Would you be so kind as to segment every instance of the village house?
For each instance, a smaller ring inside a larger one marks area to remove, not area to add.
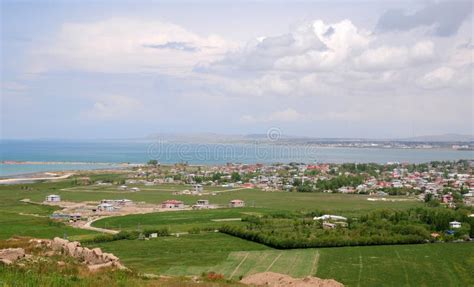
[[[215,206],[209,204],[209,200],[203,199],[199,199],[201,200],[197,200],[196,204],[191,207],[194,209],[206,209],[215,208]]]
[[[453,196],[450,194],[446,194],[442,196],[442,202],[447,204],[452,202],[453,200]]]
[[[200,184],[193,184],[192,187],[194,192],[199,193],[203,192],[203,186]]]
[[[450,228],[455,229],[461,228],[461,222],[455,221],[453,221],[449,223]]]
[[[116,208],[111,204],[109,203],[102,203],[97,206],[97,210],[102,211],[108,212],[112,212],[115,211]]]
[[[330,215],[326,214],[319,217],[314,217],[313,220],[321,220],[325,221],[330,220],[340,220],[347,221],[347,218],[342,216],[334,215]]]
[[[237,199],[233,199],[235,200],[231,200],[229,204],[229,207],[235,208],[236,207],[245,207],[245,202],[243,200]]]
[[[50,202],[60,202],[61,200],[60,196],[58,195],[53,194],[51,195],[46,196],[46,197],[45,201]]]
[[[69,217],[69,221],[71,222],[75,222],[81,220],[82,217],[81,214],[70,214]]]
[[[241,186],[244,188],[253,188],[254,186],[254,184],[250,183],[245,183]]]
[[[184,203],[182,201],[174,200],[167,200],[163,202],[162,201],[161,208],[172,209],[180,209],[184,208]]]

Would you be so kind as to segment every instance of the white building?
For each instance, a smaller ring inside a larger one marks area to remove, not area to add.
[[[161,208],[172,209],[180,209],[184,208],[184,203],[182,201],[174,200],[167,200],[163,202],[162,201]]]
[[[203,192],[203,186],[200,184],[193,184],[193,191],[197,193],[199,193]]]
[[[61,200],[59,195],[51,194],[53,195],[50,195],[46,196],[46,197],[45,201],[50,202],[60,202]]]
[[[461,222],[455,221],[453,221],[449,223],[451,229],[452,228],[454,229],[461,228]]]
[[[318,217],[314,217],[313,220],[324,220],[322,221],[329,220],[341,220],[346,221],[347,219],[346,217],[334,215],[326,215],[328,214]]]
[[[98,205],[97,208],[100,211],[106,211],[110,212],[115,210],[115,208],[112,204],[108,203],[102,203]]]
[[[243,200],[235,199],[233,200],[231,200],[229,204],[229,207],[245,207],[245,202]]]

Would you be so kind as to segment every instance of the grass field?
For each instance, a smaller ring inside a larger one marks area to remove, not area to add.
[[[378,208],[408,208],[422,205],[414,200],[394,202],[375,202],[367,200],[368,196],[359,195],[316,193],[265,192],[258,189],[249,189],[231,190],[219,187],[205,187],[205,191],[224,191],[213,195],[198,196],[186,195],[174,195],[172,192],[191,188],[189,186],[166,184],[150,187],[140,186],[140,192],[119,191],[116,186],[75,186],[65,183],[42,183],[29,185],[33,188],[29,191],[18,190],[15,186],[0,186],[0,193],[8,194],[10,199],[29,198],[34,201],[43,201],[45,196],[52,193],[59,194],[63,200],[76,202],[87,201],[99,201],[103,199],[120,199],[124,198],[158,204],[167,199],[176,199],[181,200],[188,204],[194,204],[198,198],[209,199],[212,204],[226,204],[233,199],[244,199],[248,206],[263,208],[283,210],[303,210],[326,209],[349,212]],[[395,198],[408,199],[405,197],[390,197]]]
[[[283,250],[276,250],[260,244],[219,233],[201,233],[146,240],[123,240],[91,245],[100,247],[119,256],[125,265],[141,272],[172,275],[198,275],[203,272],[214,271],[234,279],[257,272],[270,271],[284,273],[297,277],[312,275],[324,278],[333,278],[349,286],[474,286],[474,278],[471,274],[474,267],[474,244],[439,244],[383,246]],[[95,233],[53,223],[46,217],[56,209],[52,207],[22,203],[21,199],[28,198],[34,201],[42,201],[47,194],[60,194],[64,201],[98,201],[102,199],[119,199],[124,198],[152,203],[159,203],[167,199],[178,199],[192,205],[197,199],[207,199],[216,204],[227,204],[229,200],[238,198],[246,201],[248,207],[239,209],[228,209],[164,212],[107,218],[95,222],[93,226],[129,230],[167,227],[173,232],[185,232],[194,227],[216,227],[224,223],[217,220],[241,218],[245,214],[263,214],[274,211],[312,211],[317,210],[349,216],[380,208],[404,209],[424,205],[416,201],[376,202],[367,201],[367,196],[338,194],[314,193],[265,192],[254,189],[228,191],[208,196],[172,195],[173,191],[187,189],[187,186],[165,185],[146,187],[140,186],[141,192],[118,191],[116,187],[74,186],[70,180],[61,182],[0,186],[0,240],[16,235],[51,238],[66,233],[74,239],[87,237]],[[243,224],[238,221],[228,221],[224,224]]]
[[[45,238],[62,237],[65,235],[72,239],[80,239],[86,236],[97,234],[96,232],[74,228],[65,225],[57,222],[53,222],[46,217],[41,217],[29,215],[23,215],[12,212],[4,212],[3,209],[0,213],[0,239],[7,239],[13,236],[27,236],[39,238]]]
[[[150,229],[169,228],[171,232],[187,232],[189,229],[197,227],[201,228],[216,228],[225,224],[238,224],[241,222],[233,220],[240,218],[246,214],[263,214],[271,211],[267,209],[249,208],[227,208],[223,209],[202,210],[182,211],[172,211],[147,214],[140,214],[106,218],[96,221],[92,225],[96,227],[120,230],[127,230]]]
[[[471,272],[474,267],[474,243],[377,246],[307,249],[285,250],[275,250],[262,245],[217,233],[202,234],[163,238],[146,241],[117,241],[96,245],[119,256],[125,264],[139,271],[171,275],[198,275],[204,272],[214,271],[222,274],[229,278],[237,279],[241,276],[267,271],[282,273],[297,277],[312,275],[324,278],[333,278],[349,286],[474,286],[474,278]]]
[[[163,274],[184,275],[187,270],[193,270],[192,274],[198,274],[225,260],[231,252],[242,251],[269,250],[266,246],[219,233],[202,233],[204,234],[188,235],[178,237],[167,237],[154,239],[146,241],[140,240],[126,240],[90,245],[100,247],[107,252],[111,252],[119,256],[125,264],[142,272],[146,272],[158,274]],[[167,270],[172,270],[170,274]]]
[[[15,236],[26,236],[42,238],[52,238],[56,236],[63,237],[65,234],[72,239],[78,239],[97,234],[96,232],[74,228],[49,220],[48,216],[57,209],[56,207],[25,203],[19,201],[24,198],[30,198],[30,195],[39,197],[51,193],[60,188],[68,184],[64,182],[61,183],[42,183],[23,185],[0,186],[0,239],[6,239]]]

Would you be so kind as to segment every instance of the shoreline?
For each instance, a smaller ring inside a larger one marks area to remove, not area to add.
[[[107,162],[81,162],[59,161],[26,161],[6,160],[2,160],[4,161],[0,161],[0,164],[9,165],[109,165],[130,166],[138,166],[143,164],[141,163],[133,163],[123,162],[119,163]]]
[[[62,175],[51,173],[50,172],[38,173],[30,174],[33,175],[37,175],[37,177],[25,177],[5,178],[0,178],[0,185],[9,185],[13,184],[30,183],[38,181],[47,180],[58,180],[65,179],[75,174],[74,172],[69,172],[63,171],[65,172],[60,172]]]

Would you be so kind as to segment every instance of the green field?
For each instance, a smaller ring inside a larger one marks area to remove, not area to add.
[[[256,215],[271,212],[267,209],[249,208],[226,208],[222,209],[202,210],[178,211],[172,211],[122,216],[105,218],[94,222],[92,226],[96,227],[120,230],[133,230],[152,229],[167,228],[172,232],[186,232],[192,228],[198,227],[202,229],[211,227],[216,228],[225,224],[238,224],[241,222],[235,220],[247,214],[254,214]]]
[[[49,220],[48,216],[57,209],[56,207],[39,205],[37,204],[24,203],[19,200],[32,197],[30,195],[36,196],[49,194],[66,184],[64,183],[37,183],[39,184],[0,186],[0,239],[7,239],[13,236],[26,236],[42,238],[52,238],[56,236],[62,237],[66,235],[73,239],[78,239],[97,234],[96,232],[69,227],[63,224]]]
[[[214,271],[236,280],[241,276],[264,271],[274,271],[298,277],[313,275],[324,278],[333,278],[349,286],[474,286],[474,280],[471,274],[474,267],[474,245],[470,243],[380,246],[279,250],[224,234],[203,231],[199,234],[163,237],[149,240],[124,240],[88,245],[100,247],[120,257],[125,265],[140,272],[171,275],[198,275],[204,272]],[[102,199],[119,199],[123,198],[157,204],[167,199],[183,200],[187,204],[193,204],[198,199],[208,199],[215,204],[227,204],[229,200],[238,198],[246,201],[248,207],[236,209],[229,208],[212,210],[163,212],[106,218],[95,222],[94,226],[105,228],[131,230],[154,228],[168,228],[173,232],[185,232],[197,227],[210,230],[224,224],[246,224],[239,221],[219,221],[229,219],[233,220],[249,214],[257,215],[280,211],[321,211],[349,216],[355,216],[368,211],[381,208],[403,209],[425,205],[417,201],[377,202],[367,201],[367,196],[357,195],[312,193],[265,192],[257,189],[235,190],[231,191],[216,187],[212,191],[224,191],[212,196],[173,195],[173,191],[189,189],[189,186],[179,185],[140,186],[140,192],[118,191],[117,187],[75,186],[71,180],[60,182],[0,186],[0,240],[18,235],[49,238],[66,233],[74,239],[90,237],[94,232],[71,228],[59,223],[52,222],[46,217],[57,208],[20,202],[24,197],[39,202],[48,194],[60,194],[63,201],[98,201]],[[402,199],[407,197],[390,197]]]
[[[125,198],[140,202],[144,202],[158,204],[168,199],[176,199],[181,200],[190,205],[195,203],[199,199],[209,199],[212,204],[226,204],[233,199],[244,199],[248,206],[271,209],[284,210],[315,210],[315,209],[344,211],[348,213],[377,208],[409,208],[423,205],[417,201],[404,197],[390,197],[397,199],[402,199],[407,201],[389,202],[375,202],[366,200],[370,196],[360,195],[318,193],[265,192],[258,189],[246,189],[234,190],[217,187],[205,187],[205,191],[222,191],[212,195],[197,196],[189,195],[174,195],[173,192],[191,188],[191,186],[166,184],[154,186],[138,186],[141,190],[137,192],[123,191],[117,190],[117,186],[75,186],[65,183],[45,183],[32,185],[32,190],[28,191],[16,190],[9,190],[14,187],[0,186],[0,192],[10,194],[9,198],[29,198],[33,201],[43,201],[45,196],[52,193],[59,194],[64,201],[80,202],[85,201],[99,201],[103,199],[121,199]]]
[[[7,239],[13,236],[26,236],[40,238],[45,238],[62,237],[66,235],[72,239],[79,239],[85,236],[97,234],[96,232],[74,228],[65,225],[61,223],[51,221],[46,217],[40,217],[28,215],[21,215],[16,213],[0,211],[0,239]]]
[[[377,246],[307,249],[285,250],[275,250],[262,245],[217,233],[202,234],[153,239],[146,241],[118,241],[94,245],[119,256],[125,264],[139,271],[171,275],[198,275],[204,272],[214,271],[222,274],[229,278],[237,279],[241,276],[267,271],[282,273],[297,277],[312,275],[324,278],[333,278],[349,286],[473,286],[474,280],[471,271],[474,267],[474,243]]]

